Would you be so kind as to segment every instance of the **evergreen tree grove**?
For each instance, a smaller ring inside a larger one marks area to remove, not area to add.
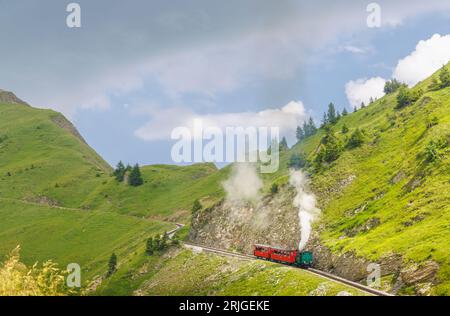
[[[139,166],[137,163],[132,169],[129,176],[129,185],[134,186],[139,186],[143,184],[143,181]]]

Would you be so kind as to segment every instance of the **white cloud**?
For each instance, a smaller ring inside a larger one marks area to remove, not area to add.
[[[363,54],[367,52],[367,49],[351,45],[347,45],[342,47],[342,50],[352,53],[357,54]]]
[[[421,41],[417,45],[415,50],[411,54],[399,61],[392,76],[402,82],[406,83],[410,86],[414,85],[430,76],[441,67],[450,61],[450,35],[442,36],[438,34],[434,34],[430,39]]]
[[[307,61],[305,53],[335,42],[344,33],[356,33],[367,28],[364,17],[367,13],[365,7],[350,1],[336,1],[314,2],[306,6],[298,1],[288,1],[283,4],[253,0],[244,3],[239,2],[239,11],[234,2],[223,2],[219,4],[204,0],[194,6],[183,2],[174,7],[171,2],[163,3],[156,8],[149,1],[137,0],[125,10],[119,5],[113,6],[105,12],[104,7],[109,5],[108,0],[98,0],[89,7],[90,16],[89,32],[68,32],[68,28],[54,28],[60,21],[59,8],[46,1],[30,1],[29,10],[22,10],[22,4],[10,2],[8,10],[0,10],[0,34],[3,42],[15,50],[0,50],[0,87],[13,91],[33,105],[51,107],[70,115],[80,108],[108,108],[114,97],[126,97],[136,92],[142,92],[154,88],[153,83],[160,83],[164,91],[170,95],[201,94],[209,97],[221,93],[229,93],[245,87],[253,78],[290,79]],[[380,0],[383,25],[395,25],[411,17],[434,12],[443,12],[450,9],[450,2],[439,0],[411,0],[406,7],[404,1]],[[364,47],[348,46],[346,50],[359,54],[372,52]],[[45,17],[36,28],[35,16]],[[41,34],[46,34],[44,46]],[[25,23],[14,23],[19,19]]]
[[[274,109],[268,109],[258,112],[250,112],[211,114],[199,115],[186,108],[150,109],[148,113],[151,115],[151,120],[143,126],[135,131],[135,135],[139,138],[149,141],[162,140],[169,140],[173,129],[177,127],[186,127],[192,129],[193,125],[194,119],[201,119],[204,127],[217,127],[223,130],[227,127],[279,127],[281,135],[291,136],[295,134],[296,127],[308,118],[303,103],[299,101],[292,101],[280,108]]]
[[[369,103],[371,98],[379,98],[384,96],[384,87],[386,80],[380,77],[375,77],[368,79],[359,79],[355,81],[351,81],[346,84],[345,89],[348,100],[350,104],[354,107],[359,107],[363,101],[366,105]]]

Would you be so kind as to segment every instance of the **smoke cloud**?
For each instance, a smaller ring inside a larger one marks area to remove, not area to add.
[[[259,200],[260,196],[260,191],[263,186],[263,183],[259,176],[255,165],[248,163],[237,163],[233,165],[232,173],[229,179],[224,182],[223,186],[227,194],[227,199],[234,202],[241,201],[248,201],[250,202]]]
[[[316,199],[314,194],[307,192],[308,180],[307,176],[300,171],[293,171],[293,169],[290,173],[290,184],[296,188],[297,194],[294,199],[293,204],[299,208],[299,219],[300,223],[301,235],[299,246],[299,250],[303,250],[309,240],[312,228],[312,223],[320,216],[321,210],[316,207]]]

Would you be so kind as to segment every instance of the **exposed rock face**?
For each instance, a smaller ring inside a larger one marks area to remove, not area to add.
[[[202,210],[193,217],[190,235],[190,240],[195,243],[225,249],[234,250],[246,253],[251,253],[253,244],[257,243],[293,249],[297,248],[300,237],[298,210],[292,203],[295,195],[293,188],[286,186],[280,189],[279,193],[272,196],[267,196],[254,205],[248,204],[238,204],[225,201],[209,209]],[[372,263],[379,264],[381,277],[388,277],[388,281],[382,281],[382,289],[395,294],[404,288],[413,286],[416,295],[429,295],[432,287],[437,282],[436,275],[439,268],[437,263],[429,261],[422,265],[414,264],[406,264],[401,255],[390,253],[383,256],[375,263],[349,252],[345,253],[334,253],[327,246],[323,245],[318,232],[314,230],[306,249],[313,251],[315,260],[314,267],[356,282],[366,283],[369,275],[372,271],[368,271],[368,266]],[[354,234],[363,233],[379,225],[379,219],[375,218],[363,224]],[[361,209],[366,208],[362,204]]]
[[[78,131],[70,121],[66,119],[63,115],[59,114],[58,114],[51,117],[52,121],[59,127],[68,131],[83,142],[86,143],[84,139]]]
[[[28,105],[28,104],[17,97],[14,93],[0,89],[0,104],[4,103],[7,104],[15,104]]]
[[[298,216],[298,210],[292,203],[295,193],[293,189],[284,186],[277,195],[265,197],[254,205],[247,203],[236,203],[225,201],[210,209],[203,210],[194,216],[190,233],[190,237],[191,241],[196,243],[225,249],[229,249],[241,251],[247,253],[251,253],[253,244],[268,244],[281,247],[296,249],[300,238],[300,230]]]

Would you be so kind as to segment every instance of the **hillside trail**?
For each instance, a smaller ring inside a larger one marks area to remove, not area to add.
[[[42,203],[33,202],[25,200],[17,199],[10,198],[0,197],[0,202],[1,200],[5,201],[16,202],[28,205],[41,207],[44,206],[53,209],[82,212],[89,212],[90,210],[79,208],[75,208],[65,207],[61,206]],[[158,221],[163,222],[164,222],[176,225],[176,228],[166,233],[171,240],[175,234],[181,229],[185,226],[184,224],[167,221],[161,220]],[[136,216],[132,216],[130,217],[134,217]]]

